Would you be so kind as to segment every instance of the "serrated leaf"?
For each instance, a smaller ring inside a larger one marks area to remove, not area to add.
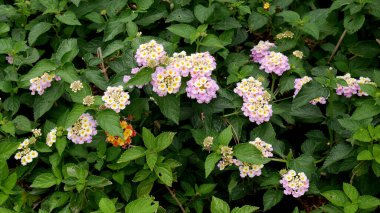
[[[40,22],[33,26],[30,31],[28,37],[28,41],[29,45],[33,45],[40,35],[41,35],[47,32],[51,28],[51,24],[46,22]]]
[[[71,11],[66,11],[64,14],[60,15],[56,15],[55,17],[61,22],[68,25],[81,25],[81,24],[74,13]]]
[[[283,196],[283,192],[280,190],[268,190],[264,193],[263,197],[264,211],[266,211],[270,209],[280,202],[282,200]]]
[[[142,157],[145,156],[146,152],[146,149],[142,147],[136,146],[135,146],[131,148],[126,150],[120,157],[118,161],[118,163],[128,162]]]
[[[359,196],[359,193],[355,187],[350,184],[346,183],[343,183],[343,190],[345,194],[349,197],[352,202],[356,202]]]
[[[228,213],[230,212],[230,208],[227,202],[214,196],[212,196],[211,206],[210,211],[211,209],[211,213],[219,213],[223,212],[224,213]]]
[[[196,33],[196,28],[190,25],[186,24],[175,24],[168,27],[166,28],[172,33],[184,38],[189,39],[191,35]]]
[[[180,97],[178,97],[174,95],[168,95],[164,97],[161,97],[155,96],[155,100],[156,100],[161,111],[163,115],[171,120],[176,124],[179,124],[180,110]]]
[[[336,190],[331,190],[329,191],[323,192],[322,195],[333,204],[337,206],[341,206],[342,207],[348,203],[349,201],[348,197],[342,192],[344,191]]]
[[[36,188],[48,188],[57,184],[57,178],[51,173],[45,173],[38,175],[34,180],[31,186],[31,187]]]
[[[114,213],[116,212],[116,208],[114,203],[108,198],[101,198],[99,202],[99,207],[101,212],[104,213]]]
[[[194,14],[197,19],[202,23],[203,23],[211,16],[214,11],[214,7],[213,6],[207,7],[203,7],[205,6],[199,4],[194,7]]]
[[[243,162],[245,162],[255,164],[257,165],[264,164],[270,161],[270,159],[266,158],[264,158],[260,150],[259,150],[253,145],[249,143],[242,143],[240,144],[239,144],[234,147],[234,153],[233,151],[234,156]]]
[[[105,111],[101,111],[96,114],[96,120],[101,128],[103,129],[111,135],[116,136],[123,137],[123,131],[120,125],[120,119],[119,115],[115,112],[111,110],[103,110]]]
[[[205,177],[207,178],[212,171],[214,170],[215,166],[216,163],[221,159],[221,155],[216,153],[212,153],[208,155],[205,161]]]
[[[151,198],[150,197],[146,197],[144,198],[140,198],[129,203],[127,205],[125,209],[125,213],[132,213],[136,212],[143,213],[153,213],[157,212],[158,206],[159,208],[159,203]]]
[[[343,159],[349,154],[350,154],[353,149],[353,147],[348,144],[344,142],[340,142],[332,148],[327,156],[322,168],[323,169],[327,168],[327,167],[336,162]]]

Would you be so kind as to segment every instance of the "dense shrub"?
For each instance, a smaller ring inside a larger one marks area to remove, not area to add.
[[[0,212],[216,212],[252,212],[256,211],[291,212],[372,212],[379,208],[380,180],[380,89],[379,55],[380,46],[380,0],[343,0],[327,1],[305,0],[208,0],[127,0],[19,0],[13,1],[1,0],[0,8]]]

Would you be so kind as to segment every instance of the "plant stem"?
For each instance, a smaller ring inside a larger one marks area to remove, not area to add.
[[[288,97],[281,99],[273,101],[272,102],[274,103],[278,102],[289,99],[292,99],[294,97],[290,96],[292,97]]]
[[[186,213],[186,212],[182,205],[172,190],[166,185],[165,186],[171,195],[174,200],[175,200],[182,212],[182,213]]]
[[[109,81],[109,78],[107,73],[107,69],[104,64],[102,53],[102,51],[100,47],[97,50],[98,59],[99,58],[101,59],[101,63],[100,65],[101,71],[103,74],[106,81]]]
[[[287,163],[287,160],[276,158],[270,158],[271,162],[272,161],[280,162]]]
[[[271,90],[272,93],[274,93],[274,88],[276,79],[276,75],[272,74]]]
[[[345,36],[347,32],[347,30],[344,30],[339,40],[338,41],[338,42],[335,47],[328,61],[328,63],[329,65],[331,61],[335,55],[339,47],[343,40],[343,39]]]
[[[221,116],[223,117],[227,117],[235,115],[240,114],[240,111],[235,111],[235,112]]]

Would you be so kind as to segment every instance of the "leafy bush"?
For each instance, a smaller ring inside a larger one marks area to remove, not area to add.
[[[380,89],[379,57],[380,53],[380,2],[376,0],[337,0],[333,1],[261,0],[242,1],[234,0],[155,0],[63,0],[0,1],[0,212],[218,212],[290,211],[299,212],[369,212],[378,210],[380,189]]]

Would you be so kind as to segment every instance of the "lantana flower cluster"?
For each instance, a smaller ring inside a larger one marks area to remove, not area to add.
[[[270,158],[268,157],[273,157],[273,149],[271,144],[267,143],[261,139],[257,137],[254,141],[252,141],[248,142],[256,147],[256,148],[262,152],[263,157]]]
[[[262,172],[261,173],[261,169],[265,166],[262,164],[258,165],[245,162],[243,162],[237,159],[233,159],[233,164],[239,168],[240,176],[242,178],[248,177],[252,178],[256,176],[260,176]]]
[[[124,92],[122,86],[112,87],[114,86],[109,86],[102,97],[102,99],[105,103],[105,107],[113,110],[118,113],[126,107],[126,105],[129,105],[130,103],[129,99],[130,97],[128,92]]]
[[[291,195],[296,198],[301,196],[305,194],[304,193],[308,191],[309,185],[309,181],[307,177],[303,172],[298,173],[294,170],[290,170],[286,172],[286,173],[282,175],[282,179],[280,181],[284,188],[284,194],[287,195]]]
[[[270,48],[275,47],[275,44],[268,41],[260,41],[258,44],[251,49],[251,56],[253,61],[260,64],[260,69],[265,71],[267,73],[274,73],[280,76],[286,71],[290,69],[289,60],[288,62],[288,57],[284,55],[281,53],[274,52],[269,50]]]
[[[152,75],[152,79],[151,83],[153,87],[153,91],[157,93],[160,96],[165,96],[168,94],[172,94],[177,93],[180,87],[181,83],[181,76],[179,71],[175,69],[174,69],[170,66],[169,66],[165,68],[161,67],[157,67],[155,72]]]
[[[262,83],[254,78],[250,77],[243,80],[237,84],[237,86],[234,90],[235,93],[242,97],[244,102],[241,110],[243,111],[244,115],[248,117],[251,122],[254,122],[259,125],[260,124],[268,121],[272,115],[272,107],[269,103],[271,97],[269,93],[262,87]]]
[[[296,78],[294,82],[295,85],[294,86],[295,91],[293,95],[293,98],[297,97],[296,96],[302,88],[303,86],[304,85],[313,80],[312,79],[312,78],[308,76],[305,76],[301,78]],[[314,105],[319,104],[317,103],[326,104],[327,99],[324,97],[318,97],[308,102]]]
[[[123,135],[124,139],[120,137],[110,135],[107,131],[106,134],[107,135],[106,142],[112,143],[111,144],[116,147],[119,146],[123,148],[127,148],[131,143],[132,141],[132,137],[134,137],[136,136],[136,132],[131,124],[130,124],[123,120],[124,121],[120,121],[120,124],[123,130]]]
[[[214,98],[216,98],[216,92],[219,88],[215,80],[210,77],[214,69],[216,69],[216,64],[215,59],[209,52],[195,53],[188,56],[186,52],[184,51],[178,53],[174,53],[172,57],[166,56],[166,52],[164,51],[163,46],[153,40],[145,44],[141,44],[137,51],[135,56],[137,63],[140,67],[133,68],[131,71],[132,74],[136,74],[144,67],[148,66],[155,69],[155,71],[152,75],[152,79],[151,83],[153,87],[153,91],[157,93],[160,96],[165,96],[168,94],[173,94],[178,92],[181,85],[182,77],[186,77],[190,75],[191,79],[186,83],[187,87],[186,90],[188,98],[196,99],[198,103],[209,103]],[[126,84],[131,78],[131,76],[126,75],[123,80]],[[158,48],[160,54],[156,53]]]
[[[25,166],[29,163],[31,163],[33,160],[34,159],[38,157],[38,152],[35,150],[33,150],[29,147],[32,145],[38,140],[36,139],[42,135],[42,134],[40,129],[32,129],[33,136],[29,138],[24,139],[19,145],[18,148],[19,151],[15,154],[14,158],[17,160],[20,160],[22,165]]]
[[[97,134],[97,130],[96,129],[97,123],[92,116],[88,113],[83,113],[79,118],[76,123],[75,123],[70,127],[67,129],[68,133],[67,138],[76,144],[91,143],[92,141],[92,137]]]
[[[30,79],[30,84],[29,90],[30,90],[32,95],[36,95],[36,91],[39,95],[41,95],[46,91],[44,90],[50,87],[53,80],[54,80],[58,81],[62,79],[60,77],[55,75],[55,74],[44,73],[42,76]]]
[[[336,92],[338,95],[342,95],[348,98],[352,97],[352,95],[363,96],[368,96],[368,94],[362,91],[359,84],[369,84],[376,85],[375,83],[371,81],[371,79],[365,77],[361,77],[358,79],[352,78],[350,74],[348,73],[343,76],[337,76],[338,79],[340,79],[344,80],[347,84],[347,86],[342,86],[344,85],[337,84]]]
[[[52,129],[51,129],[49,133],[47,134],[46,139],[46,144],[50,147],[55,143],[57,138],[56,139],[57,135],[57,128],[56,127]]]

